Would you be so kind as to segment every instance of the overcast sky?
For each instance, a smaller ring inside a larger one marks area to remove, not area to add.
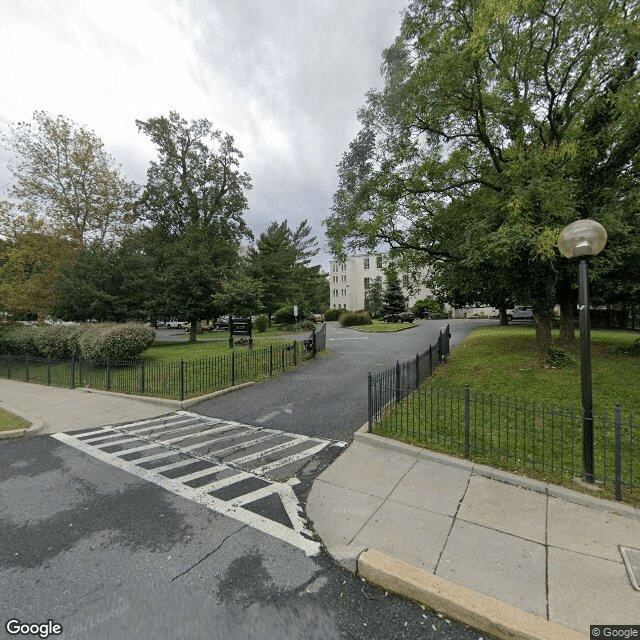
[[[380,84],[381,53],[397,35],[406,0],[4,0],[0,1],[0,129],[12,122],[29,120],[36,109],[61,114],[94,130],[128,177],[143,185],[148,164],[156,155],[147,137],[137,131],[134,121],[177,111],[187,119],[203,117],[233,136],[244,157],[241,168],[250,174],[253,181],[246,221],[257,236],[273,220],[287,219],[292,227],[308,217],[323,249],[327,247],[321,220],[327,216],[336,184],[336,164],[359,128],[356,115],[367,90]],[[0,190],[7,186],[6,154],[0,151]],[[328,254],[323,251],[320,262],[328,266]]]

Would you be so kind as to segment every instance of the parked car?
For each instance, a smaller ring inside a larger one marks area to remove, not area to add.
[[[388,323],[391,322],[398,322],[402,323],[407,322],[411,323],[415,321],[415,316],[413,312],[409,311],[405,311],[397,314],[389,314],[384,317],[384,321]]]
[[[189,324],[184,321],[177,320],[173,319],[171,319],[164,324],[168,328],[183,328],[185,324]]]
[[[223,331],[225,330],[229,330],[229,315],[225,315],[217,318],[215,324],[215,330],[219,330]]]
[[[507,309],[507,318],[509,321],[516,320],[533,320],[533,312],[531,307],[526,307],[514,306],[513,309]]]
[[[308,316],[308,320],[312,321],[315,323],[321,323],[325,322],[325,316],[322,314],[313,313]]]

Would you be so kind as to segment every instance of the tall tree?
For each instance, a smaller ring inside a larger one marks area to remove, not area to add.
[[[188,122],[174,111],[168,115],[136,121],[139,130],[146,134],[157,147],[158,160],[151,163],[147,173],[147,182],[138,207],[139,214],[151,225],[145,235],[145,251],[154,258],[155,265],[162,275],[163,292],[155,304],[170,316],[184,316],[191,322],[190,341],[195,342],[198,322],[217,313],[214,295],[220,291],[224,281],[233,276],[238,258],[239,244],[242,238],[252,236],[243,218],[247,203],[245,193],[251,186],[249,174],[239,171],[241,152],[235,148],[232,136],[216,131],[208,120],[200,119]]]
[[[9,193],[16,203],[14,215],[30,215],[43,222],[56,233],[86,246],[93,242],[101,243],[120,234],[134,219],[134,205],[137,194],[137,186],[124,177],[114,159],[107,153],[101,140],[94,132],[61,115],[54,117],[43,111],[36,111],[33,115],[34,124],[21,122],[9,127],[8,134],[3,137],[4,144],[15,156],[9,168],[14,180]]]
[[[386,273],[386,285],[382,299],[382,311],[384,315],[393,314],[398,314],[406,309],[406,300],[400,284],[397,271],[393,266],[389,266]]]
[[[629,197],[624,185],[640,148],[639,89],[640,10],[638,0],[507,0],[499,4],[490,0],[413,0],[406,11],[399,36],[384,55],[384,90],[370,92],[359,116],[363,126],[339,164],[339,184],[327,226],[332,249],[337,255],[348,249],[371,249],[381,242],[412,253],[438,271],[462,257],[471,274],[483,271],[498,290],[506,286],[513,298],[530,300],[534,309],[539,350],[545,354],[550,343],[551,307],[565,288],[555,286],[561,271],[569,269],[554,250],[559,232],[568,222],[587,215],[598,218],[608,228],[620,223],[613,205]],[[457,269],[458,296],[474,300],[484,293],[474,277],[466,285]],[[468,207],[464,226],[458,219]],[[448,270],[448,279],[457,273],[455,268]]]

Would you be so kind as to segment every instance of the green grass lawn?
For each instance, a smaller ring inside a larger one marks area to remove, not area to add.
[[[469,383],[473,390],[530,402],[543,402],[550,405],[581,406],[581,378],[579,365],[572,369],[557,369],[540,362],[535,347],[535,332],[533,327],[485,327],[477,329],[453,351],[445,366],[439,368],[428,384],[442,384],[459,388]],[[602,330],[593,330],[591,334],[593,403],[595,411],[612,410],[617,401],[626,409],[640,413],[640,359],[613,354],[616,346],[629,346],[639,337],[639,333]],[[573,354],[579,363],[579,335],[576,330],[576,342],[573,346],[559,345]],[[558,331],[552,334],[557,344]]]
[[[582,451],[581,381],[579,365],[572,368],[554,368],[539,360],[535,346],[535,330],[531,327],[487,327],[475,330],[450,356],[422,386],[397,405],[392,405],[374,428],[374,432],[429,448],[459,455],[464,451],[465,414],[464,386],[470,386],[469,422],[470,428],[470,457],[477,461],[576,488],[570,476],[581,469]],[[592,335],[592,365],[596,474],[607,481],[602,496],[612,497],[612,479],[614,466],[613,419],[616,402],[622,406],[623,453],[622,466],[624,482],[640,485],[640,358],[618,355],[614,351],[617,346],[631,345],[639,336],[635,332],[593,330]],[[640,504],[640,491],[625,488],[624,500]],[[579,335],[576,344],[565,348],[579,361]]]
[[[29,427],[31,423],[24,419],[14,414],[0,408],[0,431],[12,430],[17,429],[21,429]]]
[[[365,325],[349,327],[363,332],[395,332],[419,326],[417,323],[387,323],[381,320],[374,319],[372,325]]]

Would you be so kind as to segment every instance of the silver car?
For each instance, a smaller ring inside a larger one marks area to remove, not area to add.
[[[533,312],[531,307],[526,307],[514,306],[513,309],[507,309],[507,318],[509,321],[516,320],[533,320]]]

